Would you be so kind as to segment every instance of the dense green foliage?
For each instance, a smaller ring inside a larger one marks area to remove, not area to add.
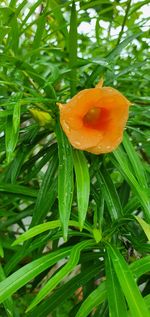
[[[0,161],[0,303],[0,316],[55,317],[84,317],[88,316],[117,317],[148,317],[150,313],[150,284],[149,279],[150,257],[150,195],[148,190],[150,181],[150,119],[148,91],[148,37],[148,19],[142,15],[142,10],[149,1],[115,1],[105,0],[100,1],[44,0],[32,1],[5,0],[0,3]],[[65,103],[69,98],[82,89],[94,86],[103,75],[105,86],[113,86],[123,93],[133,104],[122,143],[114,152],[106,155],[95,155],[73,149],[60,127],[57,102]],[[34,110],[45,111],[43,113]]]

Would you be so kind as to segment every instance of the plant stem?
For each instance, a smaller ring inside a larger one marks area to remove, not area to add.
[[[125,14],[122,25],[121,30],[118,37],[117,45],[120,43],[124,29],[128,15],[129,9],[130,9],[131,1],[132,0],[128,0],[127,3],[126,11]]]

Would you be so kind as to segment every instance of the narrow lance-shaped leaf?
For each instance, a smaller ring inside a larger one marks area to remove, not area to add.
[[[40,224],[31,228],[24,233],[20,236],[19,236],[17,240],[14,241],[13,246],[23,242],[44,232],[48,230],[52,230],[61,227],[61,223],[60,220],[56,220],[48,222],[41,224]],[[73,226],[78,228],[79,227],[79,223],[78,222],[73,220],[69,220],[69,226]],[[84,225],[84,229],[88,230],[89,229],[85,226]],[[91,231],[92,233],[92,228]]]
[[[127,133],[124,133],[123,144],[124,147],[128,155],[128,157],[132,165],[132,167],[134,172],[134,176],[135,174],[138,181],[141,186],[142,187],[146,189],[148,187],[146,177],[144,168],[143,164],[133,146],[129,138]]]
[[[147,236],[149,242],[150,240],[150,224],[146,223],[141,217],[137,216],[135,216],[136,220],[138,221],[142,228],[145,233],[146,237]]]
[[[32,221],[30,225],[31,226],[33,226],[37,224],[44,219],[45,216],[50,209],[56,197],[56,188],[55,183],[56,179],[54,178],[57,170],[58,163],[58,159],[57,154],[56,145],[51,146],[51,158],[46,172],[43,178],[43,183],[42,181],[41,187],[39,191],[34,194],[37,198],[35,206],[33,213]],[[17,252],[11,257],[11,261],[8,261],[6,267],[7,272],[10,272],[16,265],[24,256],[24,252],[26,252],[26,249],[30,247],[28,241],[22,248],[22,249]],[[19,186],[17,185],[12,185],[12,187],[15,186]]]
[[[74,296],[74,292],[78,289],[81,284],[82,288],[84,285],[99,273],[99,266],[90,266],[85,270],[79,274],[78,274],[72,278],[52,293],[52,295],[45,300],[31,311],[27,313],[27,317],[34,317],[37,315],[40,317],[46,316],[54,310],[55,310],[57,306],[61,301],[61,304],[69,298],[71,297],[69,296]]]
[[[19,130],[20,122],[20,94],[17,94],[15,99],[16,99],[15,103],[12,103],[11,108],[12,109],[13,107],[13,116],[9,115],[8,116],[6,122],[5,138],[6,152],[7,162],[9,163],[13,158],[13,153],[15,149],[16,145],[18,141]]]
[[[120,54],[123,49],[135,39],[139,37],[143,32],[138,32],[140,33],[136,33],[127,37],[112,50],[106,57],[107,60],[111,62],[113,62],[114,58],[120,57],[119,56]]]
[[[83,152],[76,150],[74,150],[73,153],[73,162],[75,170],[76,179],[77,187],[77,195],[78,209],[79,221],[80,225],[80,229],[82,230],[84,223],[88,207],[90,190],[90,178],[89,173],[88,162],[87,162]]]
[[[111,158],[113,162],[118,168],[124,176],[125,178],[131,186],[136,193],[137,197],[141,203],[142,207],[143,205],[143,210],[145,217],[148,222],[150,222],[150,200],[147,193],[144,188],[141,187],[134,176],[132,170],[130,166],[130,163],[121,146],[119,146],[113,153],[113,155],[110,155]],[[117,161],[118,162],[116,162],[113,157],[114,155]]]
[[[24,266],[20,269],[15,272],[0,283],[0,303],[1,303],[23,286],[29,282],[31,280],[42,272],[56,263],[61,259],[64,258],[70,254],[70,248],[65,248],[51,253],[36,260]]]
[[[145,0],[138,2],[132,5],[132,6],[129,12],[129,16],[133,14],[134,12],[138,10],[143,6],[149,3],[149,0]]]
[[[131,4],[131,0],[128,0],[126,3],[126,7],[125,14],[123,18],[123,22],[121,28],[121,30],[118,37],[117,44],[119,44],[123,34],[125,26],[128,16],[129,11]]]
[[[117,276],[122,290],[126,298],[131,313],[133,317],[147,317],[149,316],[149,312],[147,307],[142,296],[138,287],[134,279],[131,271],[128,265],[120,253],[117,248],[110,245],[107,246],[107,251],[110,258],[112,262]]]
[[[26,23],[27,21],[30,17],[35,11],[37,7],[41,4],[41,0],[37,0],[39,1],[35,1],[37,2],[33,4],[35,5],[30,6],[32,7],[30,8],[28,13],[24,19],[21,25],[21,28],[23,28],[23,27]]]
[[[73,96],[76,92],[76,79],[77,75],[76,72],[77,54],[77,19],[76,6],[74,1],[72,2],[71,13],[70,23],[69,40],[69,64],[71,69],[70,74],[70,78],[71,96]]]
[[[21,11],[27,3],[27,0],[23,0],[20,4],[20,6],[19,4],[16,10],[16,18],[18,16]],[[10,4],[11,6],[11,3]]]
[[[145,296],[144,299],[146,304],[150,311],[150,294],[149,294]]]
[[[6,122],[5,138],[6,154],[7,161],[9,164],[12,159],[13,157],[13,152],[15,147],[16,141],[14,137],[13,127],[12,122],[12,116],[8,116]]]
[[[119,57],[122,50],[136,38],[137,38],[143,33],[141,32],[137,33],[136,33],[127,37],[109,53],[108,54],[105,59],[106,61],[113,64],[115,59]],[[93,71],[87,80],[86,85],[86,87],[90,87],[94,80],[100,76],[102,76],[107,69],[108,68],[106,68],[102,66],[95,66]]]
[[[44,15],[40,16],[37,22],[37,29],[34,37],[33,46],[32,44],[33,50],[39,47],[40,43],[42,39],[43,33],[45,29],[45,21],[46,23],[45,16]],[[32,60],[33,63],[34,61],[36,58],[36,57],[37,56],[33,55],[31,60]]]
[[[10,297],[6,299],[3,304],[7,315],[8,317],[12,317],[14,316],[13,305],[13,301],[11,297]],[[0,263],[0,282],[4,280],[5,280],[6,277],[3,269]]]
[[[19,26],[17,18],[15,14],[13,12],[12,14],[12,18],[10,18],[10,22],[9,25],[11,26],[10,33],[9,31],[7,41],[5,45],[7,45],[7,47],[10,47],[11,45],[11,49],[16,53],[18,52],[19,40],[19,29],[18,25]]]
[[[32,199],[36,197],[37,197],[37,195],[38,191],[35,189],[30,188],[26,186],[11,184],[6,184],[1,183],[0,186],[0,192],[9,193],[13,193],[14,195],[21,196],[26,196],[31,198],[29,199]]]
[[[40,223],[44,218],[50,209],[53,203],[54,193],[55,195],[53,186],[54,182],[54,178],[56,177],[56,173],[58,166],[58,159],[56,145],[52,145],[51,148],[51,157],[49,161],[49,164],[45,173],[39,192],[38,192],[36,204],[34,209],[33,214],[32,222],[30,226],[33,226]]]
[[[82,304],[76,315],[76,317],[85,317],[89,316],[90,312],[96,307],[102,303],[104,302],[107,297],[106,284],[105,280],[104,282],[100,283],[100,285],[92,292],[89,295]]]
[[[13,127],[15,135],[18,141],[18,135],[20,123],[20,115],[21,105],[21,101],[19,100],[15,103],[13,113]],[[22,95],[18,94],[18,98],[21,98],[21,96]]]
[[[104,167],[102,167],[102,171],[99,170],[96,174],[97,180],[99,184],[101,190],[103,194],[103,196],[106,202],[110,216],[112,220],[113,221],[117,220],[122,214],[122,207],[115,187],[108,173]]]
[[[88,296],[82,304],[78,312],[77,313],[76,317],[84,317],[88,316],[92,309],[101,304],[107,297],[107,290],[106,281],[100,283],[100,285]],[[133,275],[137,278],[138,278],[147,272],[149,272],[150,262],[150,256],[148,256],[144,258],[136,261],[131,264],[129,266]]]
[[[4,252],[2,242],[0,237],[0,257],[4,258],[2,257],[4,257]]]
[[[141,276],[149,272],[150,264],[150,255],[146,256],[130,264],[130,268],[135,278],[137,279]]]
[[[114,269],[109,255],[108,253],[105,258],[106,276],[106,281],[107,295],[109,307],[109,315],[112,317],[120,317],[120,316],[124,317],[128,317],[127,309],[124,297],[124,294],[123,294],[118,280]]]
[[[34,307],[44,298],[62,281],[65,276],[69,274],[78,263],[80,257],[80,253],[83,249],[88,248],[89,248],[95,244],[96,243],[91,240],[87,240],[77,244],[72,249],[68,263],[58,272],[52,277],[40,291],[36,297],[30,305],[27,310],[28,311],[32,309]]]
[[[55,19],[57,22],[59,28],[63,35],[64,35],[65,39],[67,39],[68,35],[67,27],[66,22],[64,18],[63,13],[61,11],[61,5],[58,4],[58,1],[54,0],[50,0],[50,2],[49,0],[47,6],[50,7],[55,17]]]
[[[73,167],[72,150],[71,146],[68,141],[61,128],[59,124],[57,124],[56,127],[56,134],[58,145],[59,166],[58,173],[58,196],[59,212],[60,218],[62,225],[64,239],[67,240],[68,224],[68,223],[70,216],[72,202],[73,194]]]
[[[36,195],[37,199],[34,210],[34,218],[32,218],[32,221],[30,226],[32,226],[39,222],[43,220],[48,211],[51,210],[51,207],[56,197],[57,191],[56,189],[57,185],[57,179],[54,179],[53,176],[55,174],[57,167],[57,156],[55,160],[54,158],[54,161],[50,162],[47,172],[47,173],[43,179],[43,182],[39,191],[40,192],[35,192],[35,197]],[[6,269],[7,273],[10,273],[11,271],[16,265],[24,256],[24,255],[29,247],[30,242],[28,243],[29,242],[25,243],[21,250],[19,250],[11,257],[11,261],[8,261],[6,265]],[[52,183],[52,179],[53,177],[53,181]]]

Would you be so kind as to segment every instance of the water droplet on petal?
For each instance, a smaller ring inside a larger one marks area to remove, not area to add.
[[[63,124],[66,130],[69,131],[70,131],[69,125],[65,122],[67,121],[64,121]]]
[[[76,141],[73,143],[78,146],[82,145],[81,144],[80,142]]]
[[[106,146],[106,149],[111,149],[111,146]]]

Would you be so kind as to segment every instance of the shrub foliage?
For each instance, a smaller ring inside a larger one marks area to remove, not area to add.
[[[150,119],[148,91],[148,20],[142,13],[149,1],[89,1],[43,0],[34,1],[4,0],[0,5],[0,154],[0,219],[0,316],[18,317],[22,316],[33,317],[38,316],[67,317],[106,316],[119,317],[148,317],[150,313],[150,284],[149,279],[150,257],[150,197],[148,189],[150,178],[150,147],[148,143],[150,139]],[[133,104],[122,143],[112,154],[95,155],[73,149],[60,127],[57,102],[65,103],[72,96],[83,89],[95,86],[102,76],[105,86],[112,86],[122,92]]]

